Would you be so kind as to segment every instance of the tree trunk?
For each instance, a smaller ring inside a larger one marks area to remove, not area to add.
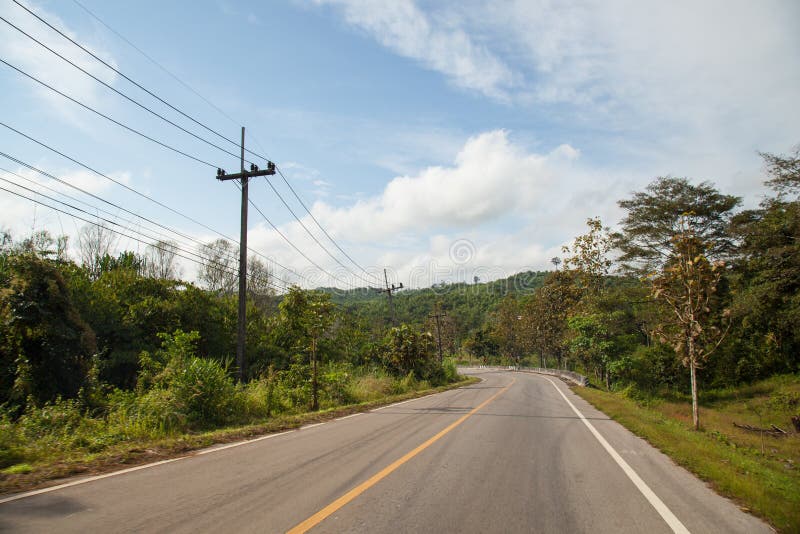
[[[690,365],[691,388],[692,398],[692,408],[693,426],[694,430],[699,430],[699,422],[698,399],[696,375],[696,364],[693,358],[690,358]]]
[[[316,346],[316,340],[312,340],[312,411],[316,411],[319,409],[318,398],[318,388],[317,369]]]

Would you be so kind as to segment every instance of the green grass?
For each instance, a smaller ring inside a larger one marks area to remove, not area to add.
[[[433,388],[422,382],[413,390],[395,393],[379,379],[375,379],[385,393],[379,395],[375,391],[375,384],[359,380],[355,382],[367,400],[334,407],[328,407],[316,412],[286,413],[261,418],[256,423],[231,425],[205,431],[161,433],[150,434],[143,432],[132,431],[121,439],[117,436],[109,436],[98,428],[104,424],[102,420],[79,417],[67,424],[61,423],[63,430],[62,434],[49,432],[23,445],[3,442],[9,437],[12,423],[8,420],[0,420],[0,458],[16,462],[0,471],[0,494],[28,490],[47,485],[54,479],[81,474],[95,474],[181,455],[216,444],[238,441],[266,434],[297,428],[306,424],[325,421],[392,403],[464,386],[480,380],[474,377],[460,377],[460,381]],[[68,418],[74,415],[71,410],[66,410]],[[63,418],[63,409],[55,414]],[[52,423],[53,415],[49,415],[50,430]]]
[[[739,503],[742,508],[764,518],[781,532],[800,532],[800,434],[794,433],[789,417],[800,413],[800,377],[782,376],[739,388],[701,392],[700,420],[701,431],[691,430],[691,403],[685,396],[672,394],[653,397],[632,398],[624,393],[612,393],[593,388],[574,388],[575,392],[612,418],[649,442],[712,486],[715,490]],[[765,428],[773,424],[791,433],[788,437],[777,438],[750,432],[734,427],[733,422]]]

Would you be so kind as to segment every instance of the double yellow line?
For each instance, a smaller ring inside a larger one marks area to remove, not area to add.
[[[453,423],[414,449],[392,463],[362,483],[352,489],[288,531],[288,534],[299,534],[304,533],[317,525],[393,472],[447,434],[477,412],[486,406],[509,389],[516,379],[512,379],[509,384]]]

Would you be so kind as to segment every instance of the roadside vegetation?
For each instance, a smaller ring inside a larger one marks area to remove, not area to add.
[[[691,396],[665,390],[658,395],[644,394],[632,387],[615,393],[593,388],[574,388],[575,392],[707,482],[721,494],[734,500],[745,510],[765,518],[781,532],[800,532],[800,434],[789,432],[785,435],[773,430],[771,425],[788,430],[792,427],[791,418],[797,414],[800,403],[800,378],[796,375],[781,375],[740,387],[715,389],[704,392],[702,406],[703,414],[703,429],[699,432],[693,430],[690,407]]]
[[[108,229],[87,226],[78,243],[80,263],[70,258],[66,239],[39,232],[18,242],[5,235],[0,248],[0,465],[6,478],[74,454],[97,455],[144,440],[179,440],[241,425],[271,425],[274,421],[444,385],[458,379],[453,365],[439,363],[437,336],[448,362],[557,367],[586,374],[599,389],[582,391],[588,398],[724,491],[787,531],[795,530],[797,463],[800,410],[796,403],[800,350],[800,151],[787,155],[763,154],[768,192],[756,208],[741,210],[742,199],[719,191],[712,183],[665,176],[618,202],[624,213],[614,233],[597,216],[552,262],[552,272],[522,272],[505,279],[483,282],[477,273],[469,280],[396,293],[394,300],[398,320],[395,326],[383,295],[373,290],[289,289],[277,295],[272,288],[273,273],[255,258],[250,266],[245,380],[239,384],[230,358],[235,352],[236,308],[235,245],[219,239],[198,249],[204,261],[196,284],[180,280],[172,243],[158,243],[141,253],[115,251]],[[790,489],[784,513],[763,503],[763,495],[783,495]],[[787,435],[780,439],[758,433],[774,425]]]

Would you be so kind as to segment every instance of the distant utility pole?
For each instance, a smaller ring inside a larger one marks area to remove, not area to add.
[[[443,362],[442,341],[441,336],[441,326],[440,322],[441,318],[447,316],[446,312],[441,311],[438,313],[433,313],[428,316],[436,319],[438,345],[439,361],[441,365]]]
[[[240,381],[244,381],[246,373],[245,345],[246,341],[246,304],[247,282],[247,229],[248,207],[248,186],[249,178],[261,176],[274,175],[276,172],[274,162],[268,161],[267,169],[261,170],[255,165],[251,164],[250,171],[245,171],[244,163],[245,145],[245,127],[241,128],[241,173],[227,174],[223,169],[217,168],[217,179],[222,181],[239,179],[241,183],[241,219],[239,251],[239,290],[237,344],[237,364]]]
[[[389,287],[387,271],[388,270],[384,269],[385,281],[386,288],[378,290],[378,291],[387,293],[389,306],[392,325],[396,325],[395,309],[392,297],[393,292],[403,288],[403,283],[401,282],[398,287],[393,284]]]

